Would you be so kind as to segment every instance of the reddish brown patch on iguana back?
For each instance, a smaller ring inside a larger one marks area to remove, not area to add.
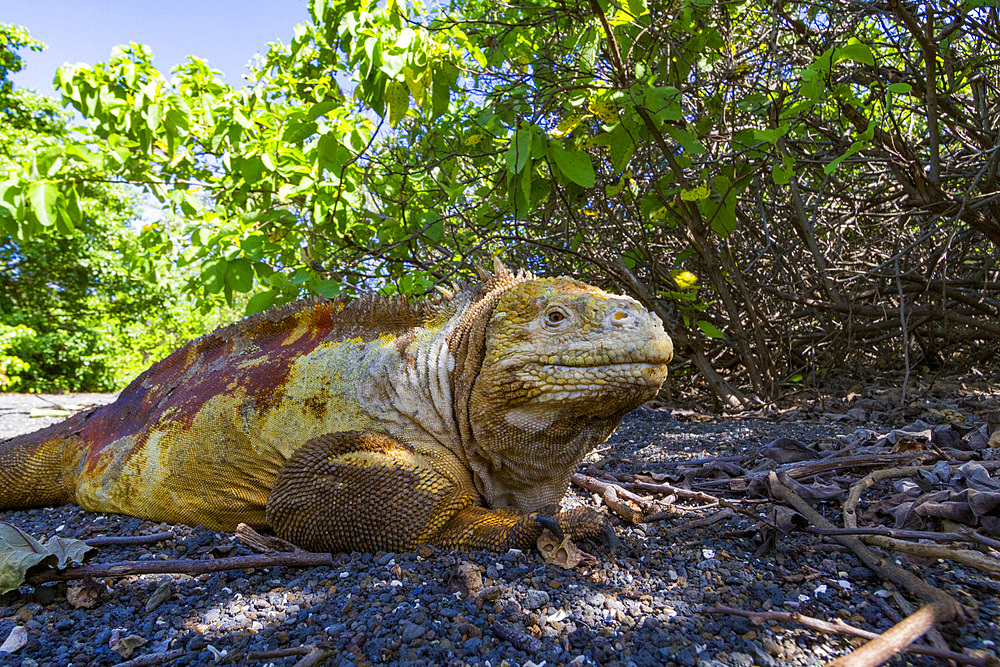
[[[357,339],[364,344],[382,335],[409,332],[421,323],[429,308],[412,306],[403,300],[392,301],[390,309],[369,299],[350,303],[313,299],[265,312],[192,341],[151,367],[126,388],[115,403],[96,410],[82,427],[81,436],[90,446],[84,463],[87,473],[95,472],[101,465],[101,453],[110,444],[126,437],[137,436],[134,448],[138,450],[146,444],[153,425],[167,418],[175,428],[188,429],[209,400],[221,395],[233,394],[243,387],[255,410],[266,413],[283,395],[283,389],[295,361],[325,341]],[[318,418],[325,414],[327,407],[318,396],[307,404]]]

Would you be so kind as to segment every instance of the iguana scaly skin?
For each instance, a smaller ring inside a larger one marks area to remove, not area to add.
[[[54,426],[0,443],[0,508],[76,503],[86,509],[231,531],[240,523],[273,528],[277,535],[311,550],[410,550],[423,542],[448,547],[504,549],[529,546],[546,526],[580,538],[600,530],[601,521],[592,510],[558,511],[571,475],[583,457],[611,434],[623,415],[654,396],[665,377],[673,346],[659,319],[631,300],[567,278],[538,278],[523,272],[515,275],[499,264],[480,284],[421,306],[398,300],[369,299],[347,304],[315,299],[274,309],[192,341],[143,373],[111,404],[78,414]]]

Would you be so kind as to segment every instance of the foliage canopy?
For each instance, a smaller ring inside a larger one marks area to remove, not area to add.
[[[690,365],[728,405],[775,395],[785,383],[846,365],[940,363],[951,354],[977,355],[977,341],[996,342],[998,317],[996,248],[1000,240],[997,136],[999,11],[987,3],[730,2],[629,0],[533,1],[512,5],[460,0],[448,4],[314,0],[290,44],[271,44],[246,88],[228,88],[205,63],[193,57],[166,78],[152,67],[148,48],[135,44],[116,49],[107,63],[61,70],[55,78],[64,100],[89,121],[91,130],[5,162],[0,178],[0,232],[23,240],[53,228],[66,235],[89,224],[79,211],[84,189],[108,175],[141,187],[186,224],[180,233],[154,223],[138,239],[147,255],[177,252],[179,265],[195,267],[200,296],[248,294],[251,312],[313,292],[329,296],[372,289],[415,294],[446,280],[486,250],[536,270],[572,272],[595,282],[613,281],[660,313]]]

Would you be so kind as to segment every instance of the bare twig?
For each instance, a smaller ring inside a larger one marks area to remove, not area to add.
[[[148,535],[128,536],[100,536],[84,540],[88,546],[97,547],[120,545],[137,545],[152,544],[169,540],[174,539],[175,535],[172,531],[167,531]]]
[[[199,574],[238,569],[260,568],[278,566],[307,567],[328,566],[333,564],[332,554],[326,553],[297,552],[292,553],[262,554],[205,560],[128,561],[105,564],[98,564],[67,568],[63,570],[46,570],[27,577],[27,583],[36,584],[54,581],[66,581],[80,579],[87,577],[117,577],[146,574]]]
[[[140,656],[124,662],[118,663],[117,667],[149,667],[178,659],[184,655],[184,649],[174,649],[174,650]]]
[[[965,549],[957,549],[937,544],[916,543],[890,537],[875,535],[867,535],[860,538],[867,544],[927,558],[947,560],[974,567],[993,576],[1000,576],[1000,559],[993,558],[977,551]]]
[[[305,551],[296,545],[275,536],[265,536],[258,533],[246,524],[240,522],[233,534],[250,548],[261,553],[301,553]]]
[[[910,530],[889,528],[881,526],[873,527],[837,528],[829,529],[811,526],[804,528],[808,532],[823,536],[844,535],[878,535],[902,539],[924,539],[939,542],[962,542],[983,544],[981,535],[970,532],[966,533],[925,531]]]
[[[846,528],[857,528],[857,507],[862,493],[880,480],[908,477],[923,471],[930,470],[931,466],[911,466],[899,468],[888,468],[874,471],[852,486],[843,504],[844,523]]]
[[[725,508],[707,517],[692,520],[665,530],[665,534],[675,534],[690,529],[701,528],[733,517],[735,514],[732,509]],[[647,517],[648,522],[653,517]]]
[[[857,650],[830,663],[830,667],[867,667],[881,664],[893,656],[903,651],[938,623],[950,621],[954,618],[954,608],[946,602],[936,602],[924,606]]]
[[[294,664],[293,667],[317,667],[324,664],[333,655],[333,651],[317,647],[314,648]]]
[[[604,503],[621,518],[629,523],[636,524],[644,522],[644,514],[654,508],[654,504],[650,501],[627,490],[616,484],[599,480],[583,474],[577,473],[572,476],[572,482],[580,487],[600,495]],[[637,510],[626,503],[621,499],[626,499],[638,505],[641,509]]]
[[[306,645],[294,646],[282,649],[278,649],[265,651],[251,651],[242,655],[242,659],[247,660],[276,660],[287,657],[300,656],[304,656],[317,649],[315,645]]]
[[[817,631],[830,634],[841,634],[868,639],[879,638],[880,634],[850,625],[839,619],[827,621],[795,612],[783,612],[773,611],[759,612],[724,606],[716,606],[702,611],[707,614],[724,614],[748,618],[755,626],[770,621],[796,623]],[[982,667],[991,667],[989,660],[969,656],[948,650],[944,650],[924,645],[909,644],[904,650],[915,653]]]
[[[879,556],[867,546],[857,537],[843,535],[832,538],[852,550],[865,565],[884,578],[909,591],[922,600],[951,605],[953,617],[963,618],[967,613],[963,606],[948,594]],[[790,505],[814,525],[824,528],[834,528],[833,524],[815,510],[792,490],[780,483],[776,474],[772,472],[768,480],[771,494]]]

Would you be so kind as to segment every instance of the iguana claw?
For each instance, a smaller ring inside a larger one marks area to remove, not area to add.
[[[543,515],[537,515],[535,518],[538,523],[544,528],[549,530],[560,542],[564,539],[564,532],[559,522],[551,517]]]

